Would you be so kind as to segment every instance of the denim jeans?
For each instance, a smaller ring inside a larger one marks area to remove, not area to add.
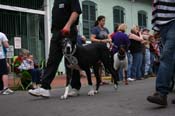
[[[141,71],[141,77],[144,77],[145,71],[145,62],[146,64],[145,56],[146,52],[144,50],[142,53],[143,57],[142,58]]]
[[[122,81],[123,79],[123,69],[121,67],[118,72],[119,77],[119,81]]]
[[[153,52],[150,52],[150,73],[155,73],[155,71],[153,69],[154,62],[154,58],[155,56]],[[157,74],[157,73],[156,72],[156,74]]]
[[[137,52],[139,53],[132,53],[133,59],[133,61],[131,69],[131,77],[137,79],[141,79],[142,74],[141,73],[141,68],[142,64],[143,54],[142,52]]]
[[[127,54],[128,58],[128,64],[127,77],[130,78],[131,78],[131,69],[132,63],[133,61],[131,60],[133,60],[132,55],[129,51]]]
[[[160,64],[157,76],[156,83],[156,91],[163,95],[167,95],[169,93],[169,89],[170,83],[172,80],[173,75],[175,72],[175,21],[173,21],[168,24],[162,27],[161,28],[160,32],[161,36],[161,41],[163,45],[163,50],[160,59]]]
[[[32,76],[32,82],[37,83],[35,84],[40,84],[40,81],[41,77],[40,79],[41,74],[40,70],[36,68],[37,69],[33,68],[35,69],[32,69],[29,71]]]
[[[150,51],[147,47],[145,50],[145,71],[144,75],[148,75],[150,72]]]

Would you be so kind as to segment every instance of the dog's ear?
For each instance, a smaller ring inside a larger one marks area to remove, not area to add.
[[[67,43],[68,43],[68,39],[66,38],[62,38],[61,45],[63,49],[65,48]]]
[[[61,40],[62,45],[63,47],[66,42],[65,38],[62,38],[62,42]]]
[[[125,53],[125,49],[122,47],[120,47],[119,50],[119,54],[124,55]]]
[[[120,45],[119,48],[120,50],[121,48],[125,50],[127,49],[127,46],[125,45]]]

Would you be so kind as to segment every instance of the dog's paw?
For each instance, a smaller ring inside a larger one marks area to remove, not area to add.
[[[72,90],[72,91],[68,93],[69,98],[70,97],[74,97],[79,96],[79,94],[77,90]]]
[[[88,93],[89,96],[94,96],[95,95],[95,91],[94,90],[90,90]]]
[[[128,82],[125,82],[125,85],[128,85]]]
[[[118,85],[116,83],[114,86],[115,91],[116,90],[118,90]]]
[[[100,92],[97,90],[95,90],[94,93],[97,94]]]
[[[64,95],[63,95],[59,98],[62,100],[64,100],[68,99],[68,96]]]

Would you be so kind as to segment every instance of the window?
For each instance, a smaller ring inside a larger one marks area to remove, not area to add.
[[[18,36],[21,37],[21,41],[22,47],[23,48],[29,49],[30,51],[36,58],[41,59],[45,56],[44,49],[45,49],[44,30],[44,17],[43,15],[33,14],[28,13],[20,12],[5,10],[0,9],[0,32],[4,32],[7,36],[10,45],[14,45],[14,37]],[[19,50],[18,49],[14,49],[14,51],[16,56],[19,52]]]
[[[125,10],[123,7],[119,6],[114,6],[113,9],[113,15],[114,29],[116,25],[119,24],[124,23],[124,17],[125,19],[124,15],[125,16],[124,10]]]
[[[138,11],[138,25],[141,27],[147,27],[147,13],[144,11]]]
[[[83,14],[82,12],[83,20],[83,35],[86,36],[87,40],[91,39],[90,38],[91,30],[94,25],[94,24],[96,20],[96,4],[94,2],[88,1],[83,1],[82,4],[82,8]]]

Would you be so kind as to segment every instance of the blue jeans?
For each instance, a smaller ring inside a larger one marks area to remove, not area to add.
[[[127,76],[129,78],[131,78],[131,71],[132,63],[133,61],[131,60],[133,60],[132,55],[129,51],[127,55],[128,57],[128,63]]]
[[[123,80],[123,69],[121,67],[118,72],[120,82],[121,81]]]
[[[143,53],[141,52],[137,52],[139,53],[132,53],[133,59],[133,61],[131,69],[131,77],[137,79],[141,79],[142,74],[141,71],[142,61],[143,57]]]
[[[142,55],[143,55],[142,59],[141,70],[141,77],[144,77],[145,71],[145,62],[146,64],[145,56],[146,52],[144,51],[142,51]],[[144,54],[144,52],[145,52],[145,53]]]
[[[32,82],[37,83],[35,84],[40,84],[40,81],[41,77],[40,79],[41,73],[42,72],[38,69],[32,69],[29,71],[32,76]]]
[[[173,75],[175,72],[175,21],[172,21],[172,22],[162,27],[160,31],[162,44],[163,44],[163,50],[160,59],[160,64],[157,76],[156,83],[156,91],[163,95],[167,95],[169,92],[169,87],[170,83],[172,80]]]
[[[155,71],[153,69],[154,62],[154,58],[155,56],[153,52],[150,52],[150,73],[155,73]],[[156,72],[156,74],[157,74],[157,73]]]
[[[150,58],[150,50],[147,48],[146,47],[145,54],[145,71],[144,75],[148,75],[150,72],[150,61],[151,63]]]

